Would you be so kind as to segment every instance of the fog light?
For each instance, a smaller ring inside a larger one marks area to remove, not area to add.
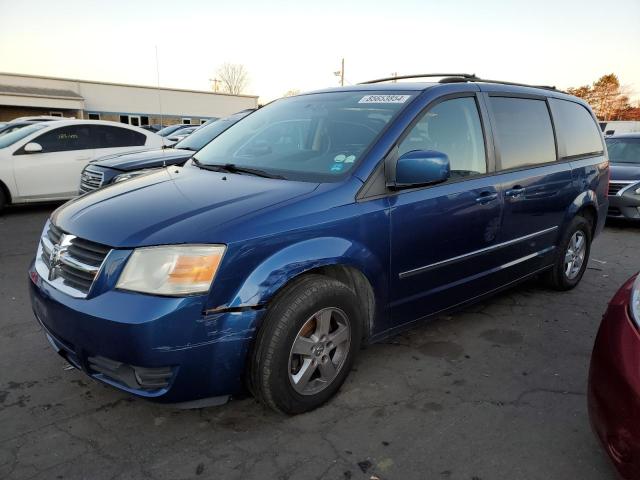
[[[154,368],[142,367],[130,365],[103,357],[97,356],[88,358],[90,368],[97,373],[101,374],[113,381],[132,389],[153,391],[167,388],[170,382],[173,372],[172,367],[160,367]]]

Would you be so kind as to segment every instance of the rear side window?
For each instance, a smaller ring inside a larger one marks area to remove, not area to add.
[[[565,149],[565,156],[570,157],[595,153],[599,153],[603,151],[603,147],[598,126],[586,108],[580,104],[569,101],[554,99],[549,99],[555,122],[556,130],[558,134],[559,141],[564,143]]]
[[[556,160],[556,152],[554,134],[546,102],[542,100],[506,97],[491,97],[490,101],[496,124],[494,130],[500,153],[500,168],[504,170],[518,167],[548,163]]]
[[[100,145],[96,148],[111,148],[135,146],[141,146],[145,145],[146,137],[144,134],[130,129],[104,125],[92,126],[95,130]]]
[[[416,150],[435,150],[445,153],[449,157],[451,172],[451,178],[457,178],[486,173],[486,159],[483,132],[475,100],[472,96],[443,101],[429,110],[412,128],[399,146],[399,155]]]
[[[91,131],[89,125],[71,125],[66,127],[57,128],[47,132],[36,138],[33,141],[41,145],[44,153],[90,149],[95,148],[95,141],[91,136]]]

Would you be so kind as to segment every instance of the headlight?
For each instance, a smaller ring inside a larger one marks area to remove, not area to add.
[[[634,283],[631,290],[630,309],[632,317],[636,323],[640,328],[640,274],[638,274]]]
[[[144,170],[141,170],[130,172],[123,174],[121,174],[115,177],[114,178],[112,182],[117,183],[128,180],[132,178],[150,173],[154,171],[155,170],[148,169]]]
[[[118,280],[116,287],[120,289],[152,294],[179,296],[206,293],[209,289],[217,271],[226,248],[224,245],[178,245],[174,246],[145,247],[134,250]]]

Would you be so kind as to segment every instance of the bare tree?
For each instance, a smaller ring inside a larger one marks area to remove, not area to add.
[[[236,95],[241,94],[248,84],[248,73],[244,65],[240,64],[225,63],[217,69],[217,76],[221,82],[223,91]]]

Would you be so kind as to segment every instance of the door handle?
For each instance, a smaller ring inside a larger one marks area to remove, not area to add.
[[[495,192],[485,191],[486,192],[482,192],[476,199],[476,202],[483,205],[493,201],[497,199],[499,195]]]
[[[525,192],[525,188],[518,185],[517,185],[513,187],[513,188],[506,191],[505,194],[508,197],[517,198],[523,194]]]

